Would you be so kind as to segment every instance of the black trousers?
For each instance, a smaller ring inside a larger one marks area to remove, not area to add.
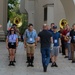
[[[64,40],[61,40],[62,46],[62,55],[65,55],[65,44]]]

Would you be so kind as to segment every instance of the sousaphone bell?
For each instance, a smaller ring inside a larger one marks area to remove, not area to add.
[[[65,19],[61,19],[59,25],[61,26],[59,27],[63,29],[67,24],[68,26],[68,21]]]
[[[59,24],[61,29],[63,29],[68,25],[68,21],[65,19],[61,19]],[[65,36],[63,35],[65,41],[69,41],[70,37],[69,36]]]
[[[22,25],[22,19],[19,17],[15,17],[13,23],[17,25],[17,27],[21,27]]]

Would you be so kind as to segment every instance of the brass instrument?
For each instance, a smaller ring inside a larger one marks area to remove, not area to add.
[[[61,19],[59,25],[61,26],[59,27],[63,29],[67,24],[68,26],[68,21],[65,19]]]
[[[59,25],[61,26],[59,27],[63,29],[68,25],[68,21],[65,19],[61,19]],[[70,37],[68,36],[61,35],[63,36],[65,41],[69,41]]]
[[[71,36],[66,36],[64,37],[65,41],[69,41],[70,37]]]
[[[15,17],[13,23],[17,25],[17,27],[21,27],[22,25],[22,19],[19,17]]]

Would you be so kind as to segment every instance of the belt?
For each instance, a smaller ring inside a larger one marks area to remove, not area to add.
[[[27,43],[30,44],[35,44],[33,43]]]
[[[7,42],[10,43],[17,43],[15,42]]]

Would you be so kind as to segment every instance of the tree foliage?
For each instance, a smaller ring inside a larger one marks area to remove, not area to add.
[[[13,23],[14,18],[18,16],[19,17],[21,17],[22,21],[22,25],[19,29],[21,34],[23,34],[25,30],[26,29],[28,24],[26,23],[28,23],[27,18],[28,20],[27,14],[21,14],[19,8],[19,3],[20,5],[19,0],[8,0],[8,22],[9,20]]]

